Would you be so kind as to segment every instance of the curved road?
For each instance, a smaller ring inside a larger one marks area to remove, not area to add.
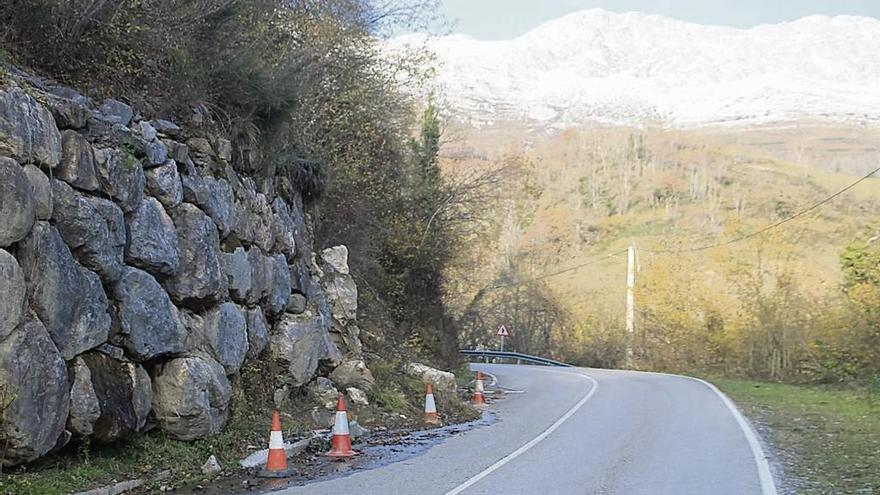
[[[448,439],[419,456],[379,468],[276,492],[284,494],[363,494],[474,495],[479,494],[634,495],[777,495],[765,459],[750,428],[716,391],[706,384],[686,377],[623,371],[503,365],[475,365],[471,367],[491,373],[504,388],[522,390],[490,405],[500,421]]]

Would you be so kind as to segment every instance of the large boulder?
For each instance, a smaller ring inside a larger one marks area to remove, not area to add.
[[[317,271],[334,319],[343,325],[357,319],[357,303],[358,295],[357,288],[348,266],[348,250],[346,246],[342,245],[323,250],[321,254],[322,268]]]
[[[125,224],[122,210],[111,201],[101,198],[89,196],[74,190],[67,184],[58,180],[52,180],[53,208],[53,219],[62,237],[80,263],[99,274],[104,282],[111,284],[120,278],[123,268],[123,258],[126,240]]]
[[[312,396],[314,400],[322,405],[326,410],[335,410],[338,402],[339,392],[337,388],[335,388],[332,382],[329,378],[318,376],[307,388],[308,393]]]
[[[113,148],[103,148],[95,150],[97,168],[100,190],[115,201],[125,212],[130,212],[139,207],[144,196],[145,180],[144,170],[140,161],[128,152]]]
[[[149,376],[142,366],[125,360],[119,360],[100,352],[90,352],[76,358],[72,367],[71,410],[67,425],[71,432],[85,436],[91,436],[94,440],[104,443],[113,442],[130,436],[143,428],[151,408],[152,390]]]
[[[247,255],[248,262],[250,266],[251,280],[250,288],[247,293],[246,302],[251,305],[257,304],[268,297],[272,290],[274,273],[274,264],[271,259],[267,256],[257,247],[253,247],[248,250]]]
[[[331,330],[331,337],[338,347],[347,354],[354,356],[359,356],[362,351],[362,344],[360,340],[360,329],[355,321],[350,321],[344,324],[334,321]]]
[[[127,266],[122,277],[114,289],[113,296],[115,301],[117,333],[114,337],[114,341],[123,346],[133,358],[139,361],[149,360],[159,356],[182,354],[186,349],[187,331],[180,318],[180,314],[158,282],[149,273]]]
[[[358,288],[351,275],[327,271],[321,280],[327,300],[330,305],[333,318],[344,324],[357,319]]]
[[[293,191],[288,194],[292,197],[289,206],[289,212],[294,229],[293,234],[295,242],[301,252],[304,252],[311,249],[313,244],[306,223],[306,216],[304,212],[302,198],[301,194],[297,191]]]
[[[238,247],[231,253],[221,253],[221,261],[227,280],[228,289],[230,297],[235,301],[241,303],[245,302],[251,289],[252,277],[252,270],[247,253],[242,247]]]
[[[208,176],[202,177],[195,173],[191,173],[181,177],[183,188],[184,200],[200,207],[215,223],[222,238],[226,237],[231,232],[234,221],[234,195],[232,189],[227,181]]]
[[[101,406],[92,383],[91,372],[82,357],[75,357],[71,364],[69,372],[70,378],[70,401],[69,416],[67,420],[67,429],[73,434],[81,436],[90,436],[94,430],[94,425],[101,415]]]
[[[340,245],[325,249],[324,249],[321,254],[322,261],[336,272],[342,274],[349,274],[348,259],[348,248],[344,245]]]
[[[215,154],[209,140],[202,137],[194,137],[187,140],[186,143],[190,150],[192,158],[195,164],[199,165],[203,168],[212,168],[212,166],[216,164],[214,160]]]
[[[27,299],[27,288],[22,269],[15,258],[5,250],[0,249],[0,342],[4,339],[23,322],[26,313]]]
[[[362,389],[366,389],[370,387],[375,383],[375,379],[363,360],[357,359],[346,359],[337,366],[331,373],[329,377],[336,386],[341,389],[351,387],[356,387]]]
[[[180,163],[186,163],[189,159],[189,149],[187,145],[166,138],[163,142],[169,151],[169,158]]]
[[[260,307],[246,309],[245,315],[247,324],[247,333],[248,345],[247,358],[256,358],[264,351],[269,341],[268,325],[262,310]]]
[[[165,207],[171,209],[180,205],[183,200],[183,190],[176,162],[173,160],[168,160],[162,165],[145,171],[146,189],[147,193],[159,200]]]
[[[36,208],[34,196],[30,183],[21,166],[14,160],[7,158],[0,157],[0,220],[0,247],[6,247],[24,238],[30,231],[36,219]]]
[[[281,253],[286,257],[288,261],[293,261],[296,254],[296,239],[299,228],[296,224],[289,208],[286,202],[280,198],[276,198],[272,203],[273,219],[273,233],[275,241],[275,250]]]
[[[328,332],[328,323],[324,318],[309,311],[299,315],[286,314],[276,325],[270,337],[269,352],[272,359],[285,368],[285,377],[293,386],[300,386],[309,382],[312,378],[320,362],[325,361],[332,363],[339,362],[342,358],[341,354],[330,338]]]
[[[140,207],[125,216],[128,239],[125,251],[125,259],[127,263],[145,270],[156,276],[163,277],[173,276],[178,270],[180,265],[180,258],[177,233],[174,224],[159,201],[154,198],[145,198]]]
[[[134,114],[133,109],[129,105],[114,99],[106,99],[94,114],[94,117],[105,122],[127,126],[130,122]]]
[[[43,323],[62,356],[66,360],[106,342],[110,326],[110,318],[107,299],[99,277],[94,273],[77,265],[57,230],[46,222],[38,222],[30,234],[18,245],[17,256],[27,281],[30,306]]]
[[[286,311],[294,314],[299,314],[303,313],[306,309],[307,302],[306,297],[299,293],[291,293],[289,302],[287,306]]]
[[[152,406],[157,422],[162,429],[181,440],[194,440],[218,433],[224,425],[228,416],[228,407],[232,392],[231,386],[221,365],[208,356],[191,356],[171,360],[157,366],[153,374],[153,399]]]
[[[53,168],[57,166],[61,158],[61,137],[51,112],[18,87],[0,89],[0,155],[10,156],[22,163],[34,163],[38,165]]]
[[[3,439],[3,448],[0,452],[0,461],[5,467],[35,460],[50,451],[64,431],[69,408],[69,393],[67,371],[63,360],[46,330],[38,320],[32,319],[27,321],[0,343],[0,389],[2,393],[4,410],[0,424],[0,435]]]
[[[188,346],[192,350],[199,350],[205,352],[225,368],[227,376],[238,372],[245,359],[248,349],[248,338],[247,323],[244,315],[239,307],[232,303],[227,302],[212,309],[202,316],[186,313],[183,320],[190,332]]]
[[[408,375],[413,376],[422,380],[426,383],[431,383],[437,389],[448,395],[455,395],[457,387],[456,378],[454,374],[450,372],[444,371],[419,363],[408,363],[404,369]]]
[[[157,139],[154,139],[146,144],[144,148],[144,151],[146,159],[146,166],[152,168],[161,165],[166,162],[169,156],[169,151],[167,146],[161,141]]]
[[[252,247],[247,254],[251,275],[250,289],[247,294],[246,302],[251,305],[261,303],[267,316],[273,317],[281,314],[288,306],[292,290],[291,283],[291,274],[285,257],[281,254],[267,256],[257,247]]]
[[[172,218],[176,228],[180,253],[180,268],[177,273],[164,282],[166,289],[175,301],[181,304],[195,306],[204,306],[224,300],[227,295],[227,281],[220,262],[219,236],[214,222],[193,204],[184,203],[172,211]]]
[[[258,246],[265,252],[269,252],[274,248],[275,242],[273,223],[273,214],[270,203],[264,194],[256,192],[254,183],[250,178],[242,179],[242,186],[235,191],[236,199],[236,216],[234,214],[233,231],[241,242],[249,246]]]
[[[49,178],[37,167],[31,164],[27,164],[23,170],[30,184],[34,199],[37,220],[47,220],[51,219],[53,211],[53,201],[51,183]]]
[[[91,144],[80,134],[72,130],[64,130],[62,134],[62,159],[54,175],[75,187],[82,190],[91,191],[97,190],[99,186],[95,166],[95,156]]]
[[[183,131],[180,127],[174,123],[164,119],[156,119],[150,122],[158,133],[168,136],[172,136],[173,137],[178,135]]]
[[[71,91],[67,94],[46,94],[46,103],[54,118],[59,129],[80,129],[86,126],[91,113],[87,107],[88,103],[88,99],[77,93]]]
[[[274,316],[283,312],[287,307],[290,301],[291,293],[291,278],[290,271],[285,256],[280,253],[271,257],[269,262],[271,277],[270,290],[265,301],[264,306],[267,313]]]

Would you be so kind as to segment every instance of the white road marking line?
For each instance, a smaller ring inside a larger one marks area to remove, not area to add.
[[[526,392],[525,390],[519,390],[509,389],[505,387],[496,384],[498,381],[496,376],[488,372],[482,371],[482,374],[490,376],[492,378],[492,382],[487,386],[491,387],[495,387],[502,391],[506,394],[522,394]],[[476,382],[473,379],[472,382]]]
[[[703,384],[718,395],[734,417],[742,430],[750,446],[755,461],[762,490],[762,495],[779,495],[776,488],[767,458],[759,441],[755,433],[750,425],[732,401],[714,385],[701,379],[692,377],[685,377]]]
[[[594,394],[598,388],[598,382],[588,375],[581,373],[575,373],[575,375],[586,379],[592,383],[591,389],[585,396],[554,423],[544,431],[528,442],[479,473],[448,492],[444,495],[457,495],[522,454],[526,452],[552,433],[583,406]]]
[[[486,386],[495,386],[497,383],[497,378],[492,374],[487,372],[481,371],[482,374],[490,376],[492,379],[491,383]],[[468,383],[475,383],[476,381],[477,380],[473,379]]]
[[[758,476],[762,491],[762,495],[778,495],[778,493],[767,458],[760,443],[756,434],[749,423],[738,409],[731,399],[730,399],[714,385],[704,380],[690,376],[656,372],[637,372],[633,371],[633,373],[640,373],[660,375],[672,377],[683,378],[701,383],[715,393],[722,401],[737,422],[745,437],[752,453],[756,466]]]

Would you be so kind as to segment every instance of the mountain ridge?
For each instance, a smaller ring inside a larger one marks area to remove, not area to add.
[[[746,29],[695,24],[660,16],[632,12],[620,14],[597,9],[576,12],[548,22],[510,41],[482,41],[463,35],[432,37],[410,34],[390,40],[392,46],[423,44],[436,54],[436,91],[444,96],[452,112],[475,124],[483,124],[501,120],[527,120],[555,126],[590,123],[684,127],[711,125],[743,125],[811,119],[880,124],[880,26],[880,19],[854,16],[812,16],[776,24],[765,24]]]

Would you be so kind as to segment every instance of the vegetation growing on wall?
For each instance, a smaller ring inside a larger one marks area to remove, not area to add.
[[[468,220],[461,198],[477,194],[472,180],[444,180],[435,161],[443,127],[434,103],[425,103],[401,89],[418,87],[423,78],[424,57],[419,53],[384,53],[382,34],[403,27],[415,28],[436,21],[435,1],[307,0],[214,0],[154,2],[146,0],[13,0],[0,6],[1,40],[17,62],[93,94],[127,98],[145,115],[190,117],[191,128],[220,129],[232,139],[235,168],[273,183],[282,194],[290,186],[301,192],[314,218],[317,247],[345,244],[350,248],[352,268],[361,290],[367,338],[376,348],[399,349],[402,342],[414,343],[413,350],[449,361],[456,360],[456,329],[445,316],[442,293],[443,273]]]

